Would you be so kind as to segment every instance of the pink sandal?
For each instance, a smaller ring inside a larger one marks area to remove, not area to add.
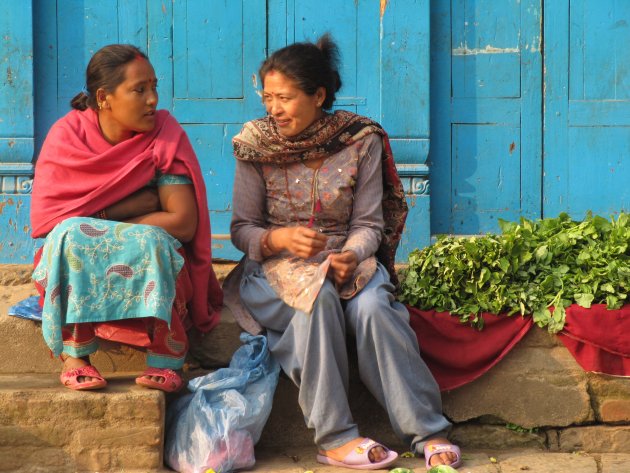
[[[427,469],[431,469],[430,459],[435,455],[443,453],[454,453],[456,457],[455,461],[449,465],[452,468],[456,468],[460,466],[462,462],[460,449],[457,445],[446,443],[437,443],[433,444],[429,444],[424,446],[425,465]]]
[[[136,384],[150,388],[159,390],[170,393],[179,391],[183,385],[183,381],[180,375],[173,370],[165,368],[155,368],[149,367],[135,380]],[[160,377],[164,378],[164,381],[159,382],[145,377],[147,376]]]
[[[351,469],[360,469],[365,470],[382,469],[386,468],[394,462],[399,455],[395,452],[388,449],[379,443],[366,437],[362,442],[357,445],[341,462],[321,454],[316,455],[319,463],[343,467]],[[369,453],[373,448],[381,446],[387,452],[387,456],[384,460],[377,462],[370,462]]]
[[[103,388],[107,385],[107,381],[103,378],[96,368],[90,365],[87,365],[82,367],[69,370],[60,374],[60,382],[66,387],[73,390],[93,390]],[[78,382],[78,377],[87,377],[96,378],[95,380],[89,381]]]

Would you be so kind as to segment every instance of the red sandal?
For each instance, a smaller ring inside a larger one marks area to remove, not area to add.
[[[107,384],[107,382],[101,375],[96,368],[90,365],[86,365],[79,368],[69,370],[60,374],[60,382],[66,387],[73,390],[92,390],[104,388]],[[90,377],[95,379],[91,381],[78,382],[78,377]]]
[[[135,380],[136,384],[146,387],[159,390],[170,393],[179,391],[183,385],[183,381],[180,375],[173,370],[165,368],[153,368],[149,367]],[[155,381],[146,377],[147,376],[161,377],[165,379],[161,382]]]

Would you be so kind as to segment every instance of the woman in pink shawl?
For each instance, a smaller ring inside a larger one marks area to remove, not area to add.
[[[40,292],[44,337],[53,354],[64,362],[60,379],[63,385],[76,390],[97,389],[106,386],[105,378],[89,363],[89,356],[98,349],[97,338],[104,338],[144,348],[147,353],[147,370],[136,379],[137,384],[170,392],[180,389],[183,381],[177,370],[182,367],[188,349],[187,330],[193,326],[204,332],[213,328],[219,321],[222,293],[211,266],[210,225],[204,183],[196,156],[183,129],[167,111],[156,109],[158,100],[156,75],[147,57],[138,48],[128,45],[108,45],[94,54],[86,70],[86,92],[81,92],[71,102],[73,110],[53,125],[45,141],[36,165],[32,198],[31,221],[34,238],[45,238],[44,246],[36,253],[33,278]]]

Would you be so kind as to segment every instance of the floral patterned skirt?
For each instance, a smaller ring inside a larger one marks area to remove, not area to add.
[[[178,251],[182,244],[160,227],[80,217],[74,217],[61,222],[47,236],[38,262],[33,274],[34,282],[46,291],[43,297],[42,325],[44,338],[54,355],[58,356],[63,351],[62,327],[68,324],[88,322],[103,322],[128,319],[155,317],[170,324],[177,278],[184,264],[184,259]]]

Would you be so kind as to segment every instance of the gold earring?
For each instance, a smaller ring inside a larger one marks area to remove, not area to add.
[[[101,110],[102,110],[102,105],[100,102],[96,105],[98,105],[98,109]]]

